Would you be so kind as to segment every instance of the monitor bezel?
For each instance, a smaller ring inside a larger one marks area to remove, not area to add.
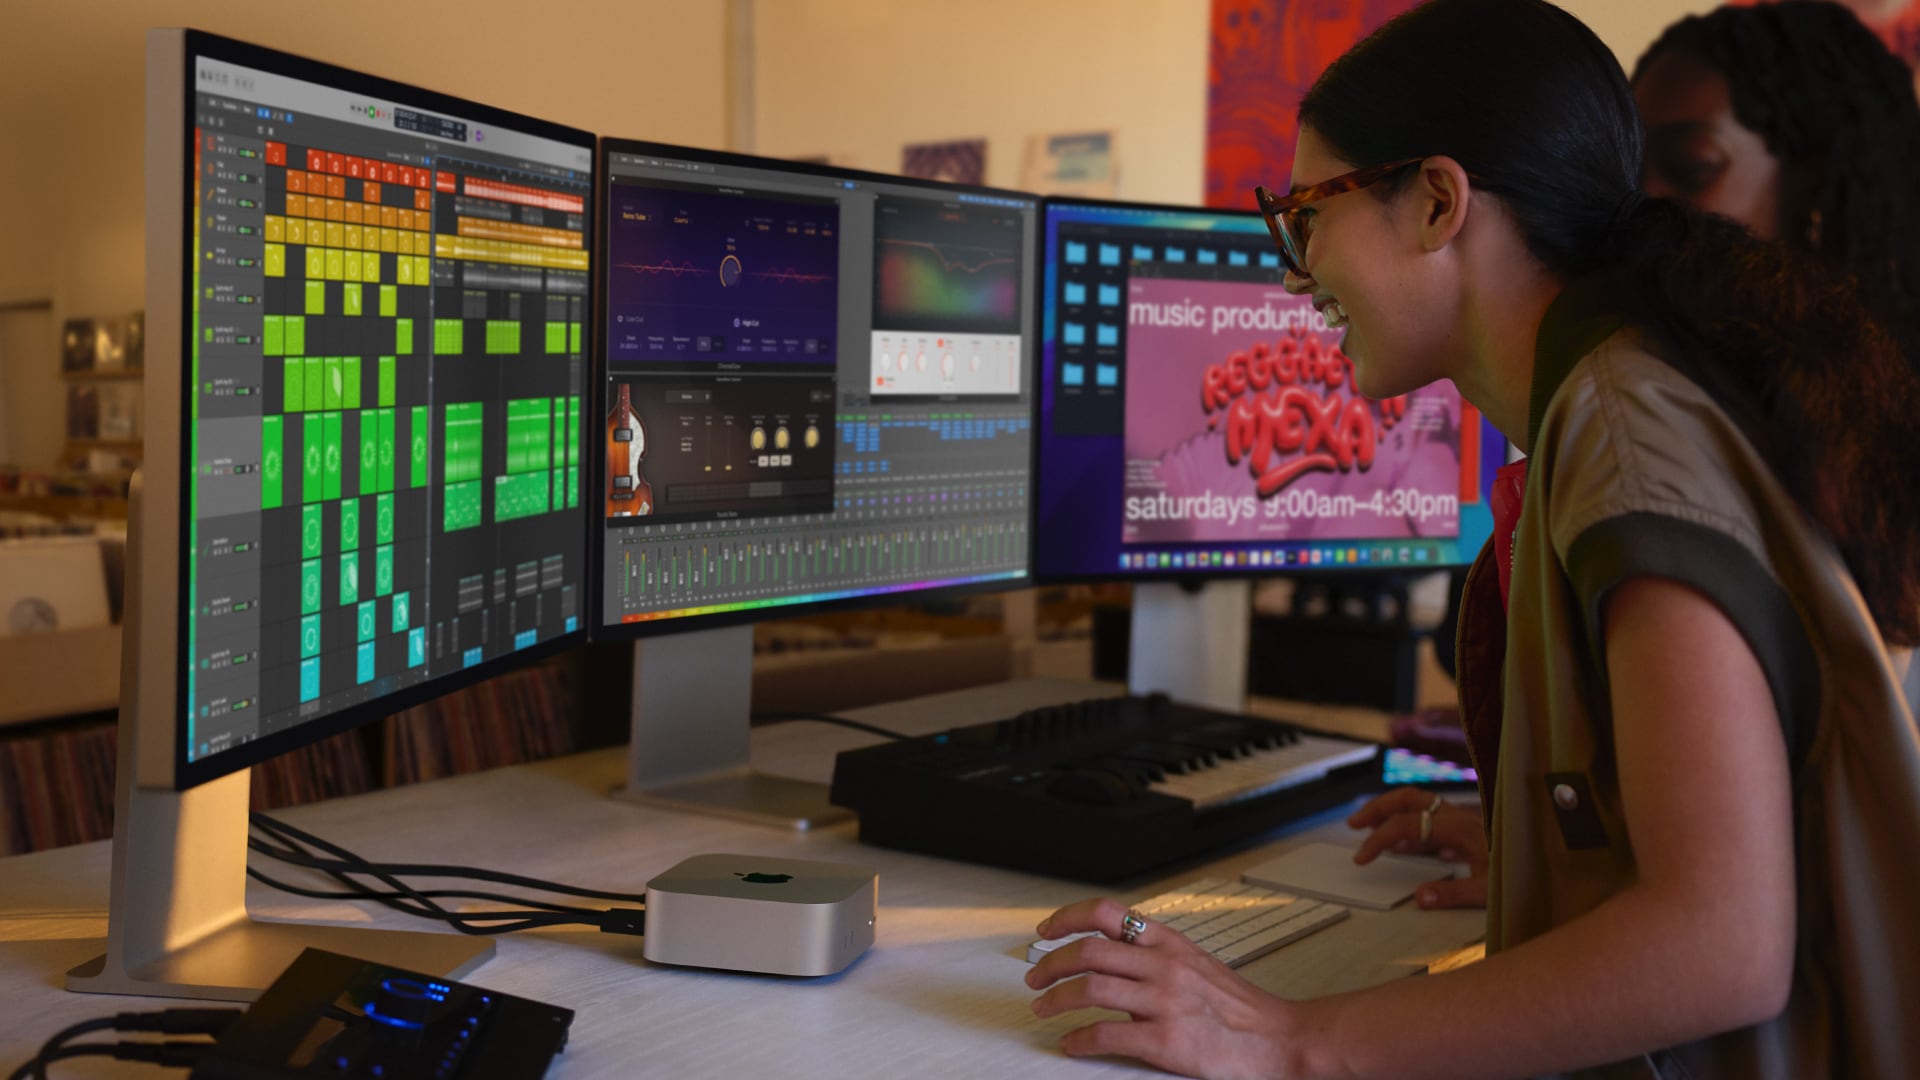
[[[177,584],[169,583],[175,603],[169,672],[173,680],[172,789],[185,790],[243,769],[546,658],[586,642],[585,626],[459,671],[262,736],[197,761],[188,761],[189,746],[185,672],[188,607],[185,600],[190,545],[181,543],[174,568]],[[184,157],[175,180],[180,233],[177,243],[183,259],[192,250],[194,165],[190,149],[195,120],[194,60],[203,56],[470,119],[594,151],[594,133],[421,87],[198,30],[187,29],[182,42],[181,129],[177,131]],[[191,372],[193,275],[183,274],[173,301],[181,324],[173,342],[179,378],[178,393],[170,405],[181,424],[178,437],[177,498],[170,503],[176,534],[190,522],[188,428],[193,392]],[[593,318],[594,298],[589,294],[587,318]]]
[[[589,636],[596,641],[628,641],[674,633],[695,632],[837,611],[854,610],[907,602],[933,602],[1033,587],[1032,474],[1028,474],[1029,525],[1024,572],[1017,578],[876,593],[834,599],[774,604],[752,610],[655,619],[629,623],[605,623],[604,595],[596,587]],[[602,136],[594,174],[602,185],[613,182],[608,158],[614,153],[646,155],[734,167],[783,171],[822,178],[884,184],[1032,202],[1038,245],[1043,227],[1041,197],[1028,192],[984,186],[929,180],[843,167],[647,141]],[[595,426],[604,421],[604,393],[608,369],[606,329],[601,318],[594,325],[593,367]],[[589,508],[589,543],[596,585],[604,573],[607,528],[603,517]],[[1024,377],[1024,392],[1037,421],[1038,310],[1023,330],[1035,338],[1034,361]],[[606,484],[604,448],[598,439],[591,439],[593,492],[600,493]],[[596,240],[603,256],[607,249],[607,198],[596,199]],[[594,309],[604,311],[605,258],[593,273]],[[1029,443],[1029,467],[1031,471],[1033,442]]]
[[[1175,583],[1192,590],[1211,582],[1257,581],[1271,579],[1328,579],[1394,576],[1420,576],[1439,571],[1466,570],[1473,561],[1414,564],[1336,564],[1315,566],[1241,567],[1198,570],[1152,568],[1123,572],[1110,569],[1080,573],[1049,573],[1041,567],[1037,539],[1040,534],[1040,475],[1044,429],[1041,376],[1046,362],[1045,347],[1048,253],[1045,249],[1049,215],[1054,208],[1083,207],[1114,210],[1236,217],[1259,221],[1261,214],[1257,208],[1244,210],[1196,205],[1119,200],[1072,196],[1046,196],[1040,202],[1039,234],[1042,248],[1034,277],[1035,298],[1034,311],[1035,356],[1033,380],[1034,424],[1031,451],[1029,515],[1029,558],[1031,583],[1036,586],[1119,583],[1140,584]],[[1508,444],[1503,437],[1495,450],[1504,458]]]

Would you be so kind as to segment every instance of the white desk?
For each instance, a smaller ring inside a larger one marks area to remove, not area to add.
[[[590,1077],[701,1077],[1088,1076],[1150,1071],[1123,1061],[1075,1061],[1058,1053],[1057,1038],[1089,1017],[1037,1021],[1030,1013],[1024,953],[1037,920],[1059,905],[1095,893],[1088,885],[861,846],[851,824],[805,834],[675,814],[605,798],[624,777],[624,751],[607,750],[287,810],[286,819],[372,859],[469,863],[621,891],[641,892],[648,878],[690,854],[727,851],[863,863],[880,871],[877,945],[839,976],[806,980],[655,967],[642,960],[641,939],[587,931],[523,933],[500,938],[498,955],[467,977],[475,984],[576,1009],[570,1044],[550,1075],[560,1080]],[[0,1067],[10,1071],[60,1026],[96,1016],[181,1003],[72,994],[61,988],[64,972],[103,949],[109,844],[98,843],[0,860]],[[1480,912],[1425,912],[1404,907],[1389,913],[1362,913],[1241,969],[1254,983],[1285,996],[1306,997],[1362,987],[1419,971],[1482,936]],[[1089,696],[1093,684],[1039,679],[849,712],[847,717],[918,733],[1011,714],[1022,707]],[[848,729],[798,721],[755,730],[756,767],[825,782],[837,751],[878,741]],[[1355,842],[1335,813],[1216,859],[1113,891],[1130,900],[1200,876],[1229,876],[1306,839]],[[257,914],[417,929],[428,925],[380,907],[297,900],[252,884],[250,899]],[[79,1060],[54,1066],[54,1077],[174,1075],[141,1066]]]

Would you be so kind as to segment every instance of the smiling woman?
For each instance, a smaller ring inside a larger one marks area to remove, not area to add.
[[[1488,959],[1466,969],[1325,1000],[1287,1003],[1259,992],[1166,926],[1125,924],[1126,908],[1104,899],[1067,906],[1040,925],[1042,935],[1099,934],[1052,951],[1028,976],[1042,1017],[1096,1005],[1130,1014],[1067,1035],[1070,1054],[1122,1053],[1199,1076],[1520,1075],[1590,1069],[1601,1075],[1920,1076],[1920,1035],[1895,1003],[1920,999],[1920,927],[1904,917],[1912,851],[1920,849],[1920,741],[1895,684],[1888,644],[1920,641],[1920,438],[1920,381],[1846,281],[1815,272],[1731,222],[1640,190],[1642,134],[1624,72],[1589,29],[1545,0],[1429,0],[1336,60],[1303,100],[1288,196],[1259,196],[1289,269],[1287,283],[1342,327],[1359,389],[1386,398],[1447,378],[1528,456],[1522,493],[1505,508],[1465,590],[1459,647],[1462,708],[1489,812]]]

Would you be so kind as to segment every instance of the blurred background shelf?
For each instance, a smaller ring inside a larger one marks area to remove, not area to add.
[[[79,519],[99,519],[123,521],[128,517],[128,503],[124,497],[97,495],[0,493],[0,511],[13,511],[40,515],[60,520]]]
[[[23,724],[116,709],[118,704],[121,637],[119,625],[0,637],[0,671],[9,672],[4,693],[0,693],[0,726]]]
[[[69,446],[86,449],[104,448],[111,449],[141,449],[145,441],[137,438],[73,438],[66,440]]]
[[[84,381],[99,380],[115,380],[138,379],[144,375],[142,369],[123,369],[121,370],[74,371],[64,371],[60,374],[63,379]]]

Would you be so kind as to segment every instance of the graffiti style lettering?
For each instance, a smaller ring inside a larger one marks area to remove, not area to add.
[[[1351,361],[1338,346],[1324,348],[1317,337],[1296,330],[1269,347],[1264,341],[1206,368],[1202,383],[1202,404],[1210,429],[1218,429],[1224,417],[1226,454],[1230,464],[1247,463],[1260,497],[1271,498],[1306,473],[1366,471],[1372,466],[1376,446],[1407,411],[1405,396],[1378,401],[1340,390],[1351,385]]]

